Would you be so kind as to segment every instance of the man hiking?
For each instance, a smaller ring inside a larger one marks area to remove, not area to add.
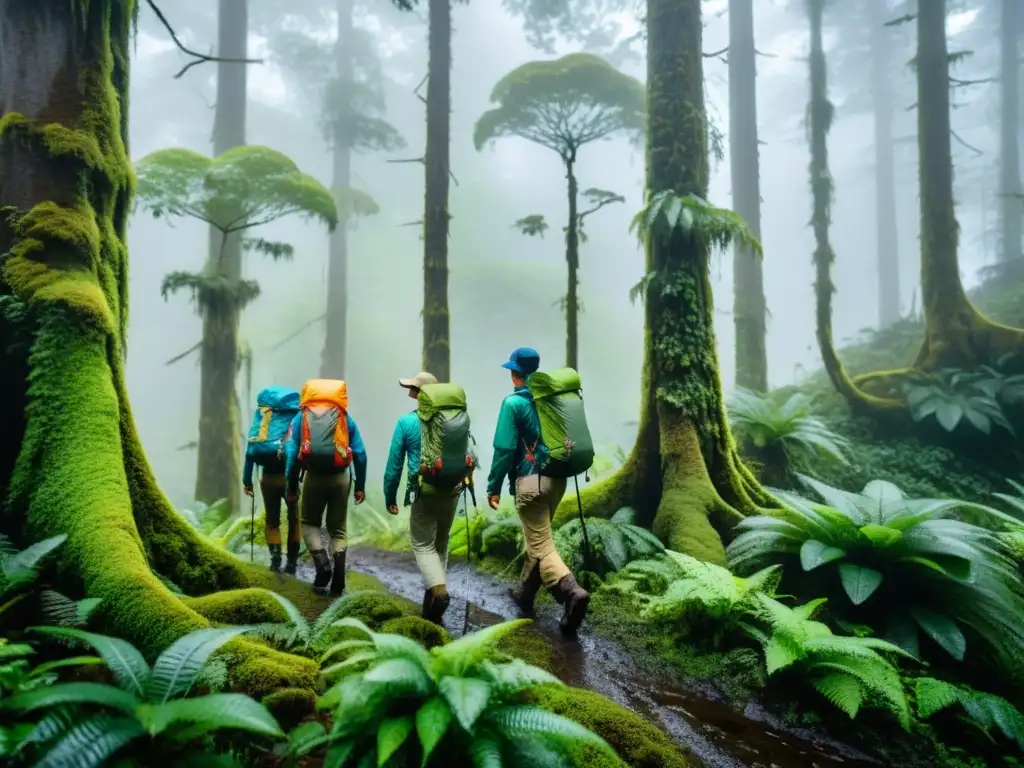
[[[529,615],[532,611],[535,598],[542,584],[564,608],[559,627],[567,635],[574,634],[585,616],[590,595],[580,587],[555,548],[551,524],[554,513],[566,490],[566,478],[544,476],[544,447],[540,439],[540,424],[527,379],[539,369],[540,355],[531,348],[522,347],[514,350],[502,367],[510,371],[514,391],[503,400],[498,417],[493,444],[493,457],[487,484],[488,504],[493,509],[498,509],[502,484],[508,476],[523,531],[526,554],[520,584],[509,593],[523,613]]]
[[[282,558],[281,507],[283,502],[287,510],[288,534],[286,573],[295,575],[301,539],[297,503],[285,500],[285,445],[288,429],[293,419],[299,413],[300,393],[291,388],[272,386],[259,391],[257,398],[257,406],[248,435],[242,481],[244,493],[253,498],[253,466],[261,466],[259,483],[265,511],[265,538],[271,556],[270,567],[272,571],[280,571]]]
[[[301,393],[300,410],[292,422],[286,446],[286,498],[293,501],[298,495],[299,469],[305,470],[302,495],[299,508],[303,536],[316,570],[313,586],[314,593],[338,596],[344,592],[347,543],[347,517],[352,465],[355,471],[355,501],[357,505],[364,501],[367,458],[364,444],[356,423],[348,413],[347,385],[339,380],[315,379],[306,382]],[[325,515],[330,544],[324,551],[321,535]]]
[[[404,506],[410,506],[410,539],[415,558],[422,575],[425,589],[421,617],[440,625],[450,602],[446,584],[449,536],[467,473],[471,473],[476,462],[469,447],[469,422],[465,407],[465,392],[455,384],[439,384],[435,376],[422,371],[412,378],[399,380],[399,384],[417,403],[417,408],[399,418],[394,429],[384,476],[385,503],[390,514],[397,515],[399,511],[397,496],[400,484],[403,462],[407,458],[408,475]]]

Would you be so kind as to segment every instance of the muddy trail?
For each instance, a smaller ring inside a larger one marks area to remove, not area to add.
[[[811,731],[788,728],[755,704],[749,704],[743,713],[736,712],[708,691],[698,691],[665,675],[652,680],[615,641],[586,633],[586,626],[578,639],[566,640],[558,630],[556,606],[546,602],[538,606],[533,628],[550,642],[555,674],[569,685],[598,692],[655,723],[710,768],[829,768],[833,766],[878,766],[882,763]],[[464,562],[451,564],[448,575],[451,604],[445,616],[445,627],[454,635],[461,635],[468,615],[468,632],[519,616],[506,591],[510,583],[470,568]],[[392,591],[419,604],[424,593],[421,578],[411,553],[360,548],[349,551],[349,568],[377,578]],[[312,580],[311,569],[299,577]]]

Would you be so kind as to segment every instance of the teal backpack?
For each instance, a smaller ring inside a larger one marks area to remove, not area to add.
[[[259,391],[257,398],[257,407],[249,430],[246,453],[259,466],[273,465],[284,460],[284,445],[292,421],[299,411],[299,391],[286,387],[272,386]]]

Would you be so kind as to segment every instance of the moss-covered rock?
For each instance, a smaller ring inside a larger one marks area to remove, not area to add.
[[[314,714],[316,710],[316,696],[312,691],[302,688],[285,688],[274,692],[265,697],[262,702],[278,721],[285,730],[297,726],[301,721]]]
[[[701,764],[695,757],[685,752],[666,734],[648,721],[597,693],[579,689],[551,685],[540,687],[525,695],[525,701],[581,724],[604,738],[617,752],[622,761],[616,761],[594,747],[585,745],[577,748],[573,756],[575,765],[588,768],[619,768],[624,764],[633,768],[688,768]]]
[[[352,592],[346,596],[344,608],[339,613],[339,617],[355,618],[374,630],[380,630],[385,622],[405,616],[413,616],[418,614],[418,609],[410,601],[385,591]]]
[[[553,672],[552,648],[548,640],[531,625],[527,624],[501,637],[495,645],[495,649],[499,652],[550,672]]]
[[[391,619],[383,623],[380,628],[381,632],[400,635],[414,640],[428,649],[444,645],[451,641],[451,636],[444,628],[418,616],[403,616],[398,618]]]

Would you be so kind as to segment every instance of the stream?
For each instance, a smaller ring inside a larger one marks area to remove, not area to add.
[[[587,633],[585,622],[578,639],[565,639],[558,630],[556,605],[539,604],[533,627],[550,643],[555,674],[568,685],[595,691],[655,723],[709,768],[829,768],[833,766],[881,766],[880,762],[810,730],[789,728],[754,703],[748,704],[743,714],[735,711],[708,691],[697,691],[666,673],[656,679],[645,673],[615,641]],[[450,564],[448,586],[452,601],[444,619],[446,629],[454,635],[461,635],[465,621],[470,631],[518,617],[518,610],[505,591],[511,583],[468,567],[464,561]],[[420,605],[424,587],[412,554],[354,547],[349,553],[349,568],[379,579],[389,590]],[[300,566],[300,578],[312,580],[312,568]]]

